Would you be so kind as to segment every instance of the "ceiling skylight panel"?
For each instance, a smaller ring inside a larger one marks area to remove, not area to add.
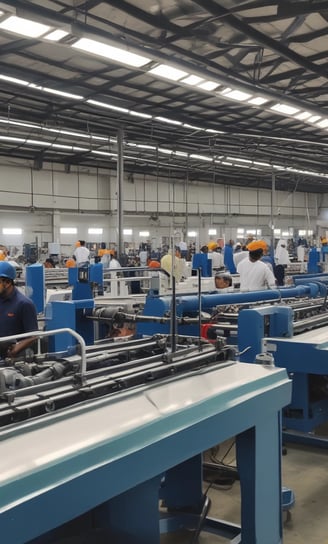
[[[68,32],[61,29],[57,29],[44,36],[44,39],[56,42],[60,40],[69,34]]]
[[[161,64],[148,71],[148,73],[154,75],[158,76],[175,81],[177,81],[188,76],[188,73],[184,71],[165,64]]]
[[[249,99],[253,96],[249,93],[235,89],[227,88],[220,93],[220,94],[230,99],[240,101],[244,101]]]
[[[268,102],[268,99],[263,97],[258,96],[253,98],[252,98],[249,100],[248,101],[249,104],[260,106]]]
[[[321,128],[326,128],[328,125],[328,119],[326,118],[324,119],[317,124],[317,126],[319,126]]]
[[[205,79],[195,75],[189,75],[188,77],[182,80],[181,79],[181,83],[184,83],[188,85],[195,86],[199,85],[200,83],[204,81],[204,80]]]
[[[297,118],[295,119],[301,120],[305,120],[309,118],[312,114],[310,112],[304,111],[295,116]]]
[[[108,45],[107,44],[86,38],[81,38],[71,46],[74,48],[81,50],[116,61],[116,62],[128,65],[135,67],[140,67],[144,66],[152,60],[150,58],[139,55],[123,49]]]
[[[199,88],[208,91],[212,91],[219,87],[220,85],[219,83],[212,81],[206,81],[196,86]]]
[[[299,112],[299,108],[294,107],[286,104],[281,103],[277,103],[279,104],[276,104],[270,108],[271,110],[288,115],[293,115]]]
[[[20,35],[33,38],[37,38],[48,32],[51,28],[50,26],[46,25],[27,19],[15,16],[11,16],[0,23],[0,28]]]

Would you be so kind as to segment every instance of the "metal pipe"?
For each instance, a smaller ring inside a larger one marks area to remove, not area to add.
[[[22,338],[39,338],[47,336],[52,336],[58,334],[68,333],[76,339],[80,345],[81,349],[81,358],[80,373],[82,383],[86,372],[86,345],[84,340],[82,336],[75,331],[69,328],[63,328],[61,329],[56,329],[49,331],[35,331],[8,336],[0,337],[0,343],[8,341],[15,341]]]

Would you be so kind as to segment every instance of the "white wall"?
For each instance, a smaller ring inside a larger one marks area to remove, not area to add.
[[[44,242],[57,241],[69,248],[79,238],[92,242],[117,242],[117,211],[116,171],[73,167],[68,174],[62,165],[44,164],[42,170],[34,170],[27,161],[16,161],[13,165],[9,159],[1,158],[0,163],[0,242],[9,245],[38,240],[40,246]],[[217,228],[217,235],[235,239],[237,227],[262,228],[262,236],[271,236],[271,191],[252,188],[189,182],[175,180],[134,174],[125,177],[123,190],[124,198],[124,227],[134,229],[134,235],[125,237],[125,241],[134,243],[138,246],[140,242],[139,231],[144,230],[150,231],[150,237],[155,245],[160,243],[162,237],[171,235],[176,231],[184,233],[188,230],[197,230],[199,244],[208,241],[208,227]],[[328,228],[328,196],[295,192],[291,193],[276,191],[273,211],[275,228],[318,229],[324,231]],[[24,231],[22,237],[15,238],[2,235],[2,227],[22,227]],[[60,226],[78,228],[77,235],[59,235]],[[88,227],[103,227],[103,235],[88,235]]]

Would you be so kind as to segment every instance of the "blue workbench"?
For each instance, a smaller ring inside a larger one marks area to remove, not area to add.
[[[118,541],[127,544],[159,544],[161,531],[171,526],[161,521],[158,511],[160,487],[166,481],[166,506],[171,511],[202,505],[201,453],[232,436],[236,436],[237,460],[241,484],[241,530],[231,525],[231,535],[234,543],[253,544],[282,544],[281,499],[281,444],[280,409],[291,401],[291,383],[285,370],[246,363],[227,362],[194,372],[189,375],[91,401],[3,429],[0,435],[1,472],[0,477],[0,540],[6,544],[25,544],[30,541],[51,543],[50,534],[68,521],[92,511],[94,523],[116,535]],[[202,528],[216,534],[229,535],[229,526],[207,518]]]

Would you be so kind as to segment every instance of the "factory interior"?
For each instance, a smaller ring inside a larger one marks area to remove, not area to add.
[[[328,2],[316,0],[0,0],[0,457],[0,541],[6,544],[322,544],[327,541],[328,365],[328,90],[327,52]]]

